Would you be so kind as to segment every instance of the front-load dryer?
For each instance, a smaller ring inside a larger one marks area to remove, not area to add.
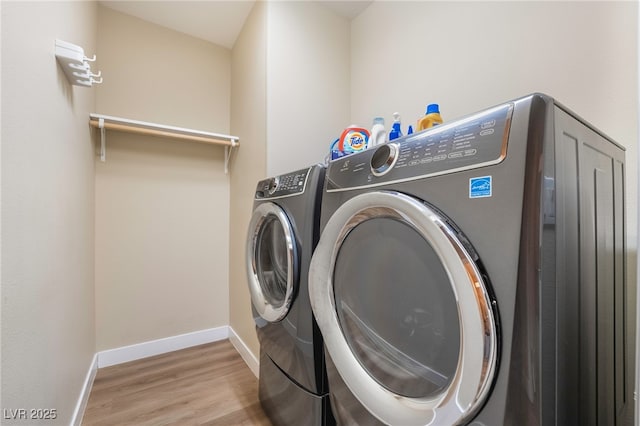
[[[331,405],[338,424],[347,425],[556,425],[634,425],[635,331],[635,284],[625,281],[624,150],[548,96],[534,94],[330,163],[327,169],[321,216],[321,236],[310,266],[310,300],[325,342]]]
[[[260,181],[257,185],[246,245],[246,260],[253,315],[260,344],[259,399],[265,411],[275,425],[330,425],[334,423],[329,404],[322,340],[311,309],[308,292],[308,270],[313,250],[318,240],[319,226],[319,211],[325,168],[322,164]]]

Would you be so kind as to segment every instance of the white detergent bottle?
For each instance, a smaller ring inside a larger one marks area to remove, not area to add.
[[[375,117],[373,120],[373,125],[371,131],[370,140],[369,138],[370,143],[369,147],[373,147],[382,144],[386,143],[387,133],[384,124],[384,117]]]

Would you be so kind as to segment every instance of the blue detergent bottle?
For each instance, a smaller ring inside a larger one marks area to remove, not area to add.
[[[394,112],[396,113],[393,113],[394,120],[392,126],[392,128],[389,134],[389,141],[399,138],[403,136],[401,128],[400,114],[398,112]]]

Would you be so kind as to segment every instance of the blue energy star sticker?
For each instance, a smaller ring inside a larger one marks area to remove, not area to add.
[[[469,183],[469,197],[472,198],[492,197],[492,176],[484,176],[482,177],[470,178]]]

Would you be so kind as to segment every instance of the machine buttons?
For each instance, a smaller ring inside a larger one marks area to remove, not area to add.
[[[278,193],[289,192],[295,193],[303,191],[306,175],[306,173],[300,173],[296,174],[292,174],[279,176],[279,180],[277,190]]]

